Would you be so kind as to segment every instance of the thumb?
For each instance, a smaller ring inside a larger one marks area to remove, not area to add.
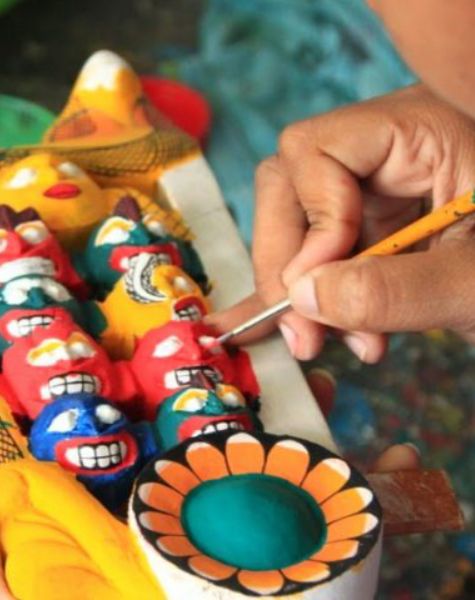
[[[457,240],[439,244],[429,251],[398,256],[382,257],[364,257],[321,265],[294,282],[289,289],[289,296],[294,309],[307,318],[344,330],[369,332],[420,331],[432,328],[447,328],[467,333],[474,329],[475,279],[472,274],[475,261],[475,242]]]

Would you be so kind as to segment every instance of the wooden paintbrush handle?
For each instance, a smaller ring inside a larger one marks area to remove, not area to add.
[[[475,211],[475,192],[472,190],[442,206],[436,210],[421,218],[404,228],[360,253],[359,256],[393,255],[401,251],[445,228],[469,214]]]

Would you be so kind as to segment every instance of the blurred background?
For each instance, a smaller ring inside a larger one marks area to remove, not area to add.
[[[60,0],[0,0],[0,146],[37,141],[63,103],[82,63],[95,50],[106,48],[119,52],[140,73],[183,82],[201,92],[211,108],[212,126],[206,137],[205,152],[219,180],[227,202],[246,243],[251,244],[253,201],[253,172],[258,161],[275,151],[277,134],[287,123],[340,105],[391,91],[415,80],[393,50],[378,21],[361,0],[153,0],[83,0],[77,3]],[[334,437],[349,459],[364,470],[388,444],[409,441],[420,447],[426,466],[448,469],[467,519],[467,531],[459,534],[404,537],[386,541],[379,598],[391,600],[475,599],[475,486],[474,349],[452,337],[436,331],[423,335],[394,336],[386,361],[376,366],[363,366],[339,345],[330,345],[316,363],[302,365],[305,370],[323,366],[334,374],[338,382],[338,396],[329,418]]]

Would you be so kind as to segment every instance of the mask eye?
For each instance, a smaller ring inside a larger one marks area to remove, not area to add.
[[[74,430],[78,421],[79,413],[79,409],[70,409],[57,415],[51,422],[47,430],[48,432],[53,433],[66,433]]]
[[[179,396],[175,401],[173,405],[173,411],[197,412],[203,409],[207,401],[207,390],[192,389],[188,390]]]
[[[6,304],[14,306],[20,305],[26,302],[29,290],[34,287],[39,287],[37,281],[38,280],[22,279],[18,279],[7,283],[3,290],[3,298]]]
[[[64,302],[73,298],[66,288],[59,283],[53,280],[49,279],[44,279],[40,284],[43,289],[48,296],[57,302]]]
[[[95,413],[98,420],[106,424],[112,424],[120,420],[122,416],[121,412],[115,408],[107,404],[101,404],[95,409]]]
[[[159,358],[164,358],[172,356],[178,352],[183,346],[183,342],[179,338],[175,336],[171,336],[156,345],[153,352],[153,356]]]
[[[106,244],[118,245],[127,242],[130,236],[130,232],[135,228],[134,222],[120,217],[111,217],[104,223],[97,233],[94,245],[99,246]]]
[[[155,218],[151,215],[148,214],[143,217],[142,221],[147,230],[153,234],[158,237],[166,237],[169,233],[169,232],[163,223],[159,219]]]
[[[75,178],[80,178],[86,176],[85,172],[77,165],[71,162],[65,162],[58,165],[57,170],[64,175],[68,177]]]
[[[37,169],[25,167],[17,171],[14,175],[10,180],[6,182],[6,187],[12,189],[19,189],[35,183],[38,177]]]
[[[182,292],[188,293],[192,293],[194,291],[194,287],[191,283],[186,277],[182,276],[178,276],[173,279],[173,286],[178,290]]]
[[[228,407],[235,408],[242,408],[246,407],[246,402],[244,397],[238,389],[233,386],[222,385],[218,385],[216,392],[218,396],[222,403]]]
[[[17,226],[15,230],[24,240],[33,245],[41,242],[47,238],[50,234],[48,230],[42,221],[30,221],[32,222],[23,223]]]

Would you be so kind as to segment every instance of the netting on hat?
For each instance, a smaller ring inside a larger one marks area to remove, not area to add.
[[[80,166],[92,174],[105,177],[118,177],[134,175],[143,175],[180,159],[196,150],[198,145],[194,139],[174,129],[153,130],[142,136],[114,143],[82,146],[69,143],[60,143],[13,147],[0,150],[0,167],[9,164],[33,154],[47,152],[64,157]]]
[[[13,461],[24,457],[20,448],[9,431],[9,428],[13,426],[6,421],[5,421],[0,418],[0,464]]]

